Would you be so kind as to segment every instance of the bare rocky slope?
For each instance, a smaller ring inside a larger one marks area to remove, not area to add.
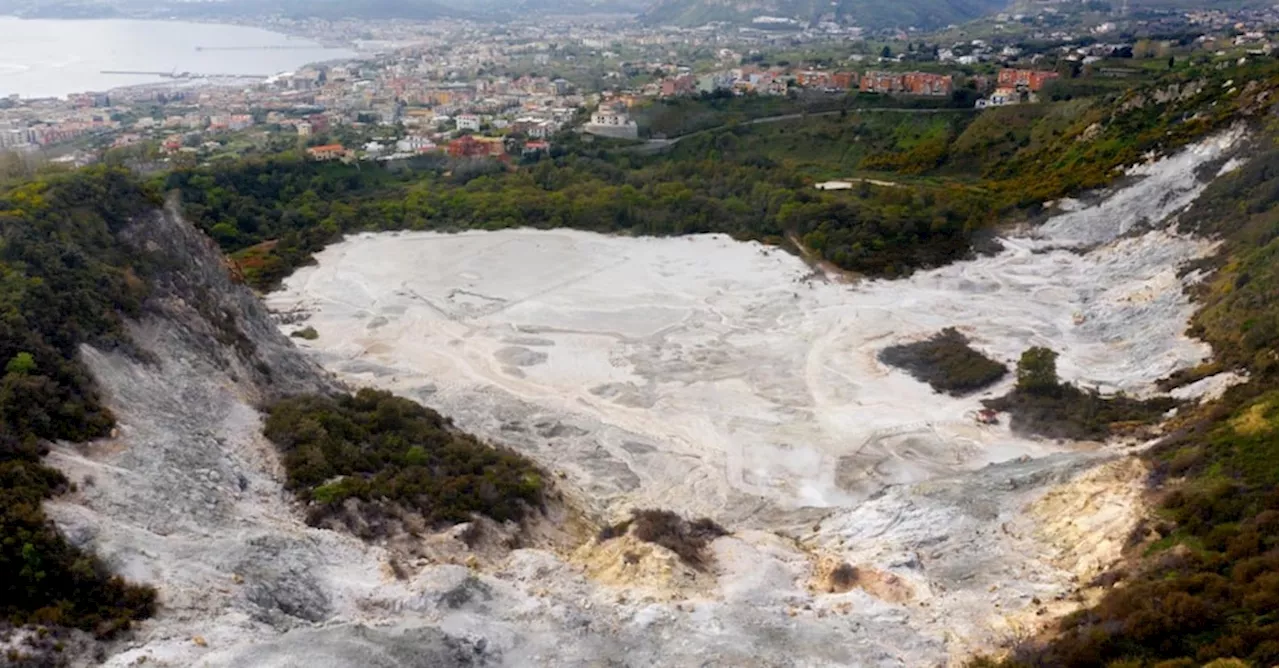
[[[124,234],[140,251],[167,260],[143,317],[128,325],[141,356],[86,348],[81,351],[119,425],[113,437],[81,446],[58,445],[48,459],[78,484],[78,491],[48,504],[49,512],[71,541],[93,550],[124,576],[159,588],[159,613],[109,650],[105,666],[194,666],[914,666],[951,664],[1030,633],[1093,595],[1086,582],[1116,561],[1142,510],[1145,468],[1119,449],[1054,447],[1055,454],[942,472],[904,484],[877,485],[869,494],[821,509],[760,501],[750,519],[710,545],[714,564],[706,573],[690,568],[665,549],[625,537],[601,544],[586,536],[575,550],[546,540],[541,547],[469,553],[459,529],[426,538],[440,557],[401,563],[398,549],[367,544],[345,533],[308,527],[296,502],[284,490],[277,454],[261,432],[260,405],[282,395],[336,389],[339,383],[284,336],[259,300],[231,278],[219,252],[170,207],[135,222]],[[1190,176],[1200,166],[1221,164],[1233,139],[1220,136],[1174,159],[1135,172],[1136,182],[1060,219],[1104,266],[1119,267],[1168,243],[1178,258],[1201,247],[1164,229],[1164,219],[1193,199],[1203,185]],[[591,445],[591,429],[561,438],[530,422],[509,442],[538,458],[569,442],[575,450]],[[1138,310],[1187,315],[1173,300],[1183,285],[1174,279],[1133,287]],[[564,486],[585,508],[610,509],[589,497],[597,473],[568,466]],[[501,439],[500,421],[475,414],[479,432]],[[914,280],[940,281],[947,270]],[[715,459],[696,465],[714,471]]]

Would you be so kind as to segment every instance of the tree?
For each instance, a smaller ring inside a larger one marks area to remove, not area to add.
[[[1042,347],[1033,347],[1023,353],[1017,365],[1017,390],[1034,394],[1052,394],[1060,387],[1056,371],[1056,359],[1059,355],[1052,350]]]
[[[889,46],[885,45],[882,49],[880,53],[880,57],[887,59],[892,57],[892,52]]]
[[[36,366],[34,358],[30,352],[19,352],[8,362],[5,369],[7,373],[21,375],[25,375],[29,374],[35,370]]]

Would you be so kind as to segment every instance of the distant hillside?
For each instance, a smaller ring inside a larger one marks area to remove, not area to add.
[[[645,0],[474,0],[466,6],[469,10],[487,15],[522,16],[533,14],[568,15],[595,14],[637,14],[643,11],[649,3]]]
[[[144,18],[213,20],[247,16],[272,15],[299,18],[339,19],[343,18],[428,20],[443,18],[475,18],[480,15],[466,8],[438,3],[433,0],[218,0],[207,2],[189,2],[178,0],[0,0],[0,15],[12,15],[28,18]]]
[[[198,2],[183,0],[0,0],[0,15],[12,15],[30,18],[106,18],[125,17],[148,18],[212,19],[264,15],[299,18],[338,19],[346,18],[426,20],[446,18],[503,20],[534,15],[636,14],[646,9],[647,0],[470,0],[452,3],[441,0],[213,0]]]
[[[1175,10],[1214,9],[1222,10],[1259,9],[1276,9],[1276,3],[1269,0],[1216,0],[1209,2],[1202,0],[1128,0],[1127,7],[1130,12],[1142,9]],[[1107,3],[1116,8],[1123,6],[1123,0],[1113,0]]]
[[[872,29],[916,27],[921,28],[936,28],[969,20],[1004,9],[1009,4],[1008,0],[899,0],[895,2],[881,2],[877,0],[658,0],[640,18],[649,24],[690,26],[716,21],[749,23],[757,17],[780,17],[805,22],[827,18]]]

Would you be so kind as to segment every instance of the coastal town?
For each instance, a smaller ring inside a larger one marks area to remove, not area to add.
[[[701,28],[658,28],[574,20],[497,27],[465,22],[311,22],[274,26],[329,43],[355,43],[357,34],[365,38],[357,58],[309,65],[256,81],[193,78],[51,98],[0,97],[0,150],[82,164],[100,160],[106,151],[136,148],[151,161],[195,161],[267,142],[296,144],[316,159],[390,160],[428,153],[459,157],[514,157],[548,151],[557,135],[570,129],[617,141],[662,138],[635,119],[635,111],[662,99],[715,95],[800,96],[852,95],[934,99],[953,107],[977,108],[1033,103],[1068,79],[1125,77],[1124,63],[1161,63],[1196,54],[1240,53],[1240,57],[1276,57],[1276,29],[1272,16],[1248,12],[1200,11],[1160,14],[1140,22],[1123,17],[1065,28],[1050,7],[1039,15],[996,15],[979,38],[954,28],[935,35],[864,35],[856,28],[818,22],[797,31]],[[1172,39],[1133,38],[1158,29]]]

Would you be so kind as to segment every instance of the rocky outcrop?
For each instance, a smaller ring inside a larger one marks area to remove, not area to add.
[[[144,306],[149,318],[136,324],[140,330],[148,330],[148,323],[169,322],[168,335],[180,338],[171,342],[200,352],[205,362],[225,371],[244,389],[255,393],[260,401],[296,393],[331,391],[338,387],[318,365],[303,356],[279,331],[272,318],[256,295],[234,278],[234,270],[214,242],[181,217],[176,200],[170,199],[164,208],[138,220],[120,234],[121,241],[131,245],[159,268],[150,278],[151,293]]]
[[[341,603],[324,583],[326,568],[364,553],[363,545],[335,533],[306,531],[280,484],[280,468],[272,448],[261,435],[258,405],[295,392],[326,392],[339,387],[323,370],[305,358],[279,331],[252,291],[233,280],[217,247],[181,217],[173,204],[135,221],[119,235],[154,269],[142,317],[127,324],[130,349],[102,350],[85,345],[80,352],[118,422],[112,438],[77,446],[61,444],[48,459],[78,484],[78,491],[49,504],[49,512],[72,542],[93,550],[126,577],[158,586],[162,612],[143,628],[142,635],[196,648],[215,644],[230,630],[214,621],[230,616],[237,626],[282,630],[331,618]],[[366,576],[376,582],[376,565]]]

